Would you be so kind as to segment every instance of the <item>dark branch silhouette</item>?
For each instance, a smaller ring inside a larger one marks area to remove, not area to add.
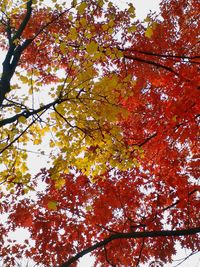
[[[178,230],[174,230],[152,231],[136,232],[122,233],[114,234],[110,236],[102,241],[98,242],[95,244],[85,249],[78,253],[60,266],[61,267],[68,267],[73,263],[75,262],[83,256],[99,248],[103,247],[107,244],[113,241],[113,240],[127,238],[125,239],[134,238],[149,238],[160,237],[179,236],[194,235],[198,233],[200,233],[200,227],[196,227],[198,228],[193,228]]]
[[[18,64],[23,51],[29,45],[31,41],[29,40],[25,40],[23,44],[19,44],[19,45],[16,44],[17,42],[20,38],[30,19],[32,11],[32,0],[29,0],[26,5],[27,10],[24,18],[14,36],[12,37],[11,29],[9,23],[10,23],[8,20],[7,33],[8,31],[9,48],[4,61],[2,65],[3,65],[3,70],[0,81],[0,107],[1,107],[6,95],[10,90],[10,83],[13,76],[16,68]]]

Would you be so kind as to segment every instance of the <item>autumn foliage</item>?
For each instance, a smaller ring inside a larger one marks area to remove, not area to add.
[[[171,263],[178,243],[183,248],[190,249],[194,255],[199,249],[200,216],[199,187],[199,155],[200,81],[199,77],[200,51],[199,33],[200,23],[199,14],[200,4],[194,0],[163,0],[160,5],[160,14],[149,14],[144,21],[136,20],[134,7],[129,3],[124,11],[107,1],[72,1],[71,5],[60,4],[55,1],[48,7],[41,1],[18,1],[14,5],[5,0],[1,2],[1,47],[5,54],[0,83],[0,163],[2,164],[0,181],[2,185],[0,213],[3,219],[0,228],[0,239],[5,240],[0,249],[1,257],[5,266],[15,266],[17,261],[26,258],[44,266],[77,266],[79,258],[89,253],[95,256],[95,266],[138,266],[143,263],[149,265]],[[29,145],[36,148],[41,157],[47,153],[52,166],[44,168],[34,178],[30,174],[27,163]],[[9,239],[9,233],[19,228],[29,229],[30,235],[22,245]],[[43,142],[48,147],[47,151],[41,151],[40,146]]]

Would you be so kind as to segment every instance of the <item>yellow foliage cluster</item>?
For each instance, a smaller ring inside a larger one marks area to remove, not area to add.
[[[125,118],[129,115],[120,102],[120,97],[126,97],[132,94],[133,86],[129,89],[127,85],[132,77],[119,77],[111,60],[121,60],[124,56],[122,51],[115,46],[110,45],[110,42],[115,40],[115,35],[122,27],[115,22],[112,12],[108,17],[108,21],[99,24],[100,29],[104,31],[99,42],[98,22],[88,23],[86,12],[92,12],[87,1],[78,2],[74,0],[67,17],[68,21],[71,25],[67,31],[61,29],[59,33],[53,30],[50,39],[47,43],[49,50],[45,56],[51,56],[50,60],[46,63],[44,58],[43,69],[30,66],[24,63],[25,67],[16,71],[15,76],[16,84],[12,83],[9,95],[11,104],[4,108],[5,112],[1,114],[0,121],[4,122],[8,118],[13,118],[13,123],[3,125],[0,129],[1,142],[0,147],[2,169],[0,181],[9,181],[27,183],[30,177],[27,162],[27,150],[30,143],[39,149],[41,144],[45,144],[50,155],[53,166],[51,170],[52,177],[55,181],[58,189],[64,185],[64,181],[59,176],[59,172],[68,172],[71,165],[92,178],[103,173],[107,170],[114,167],[124,170],[138,164],[135,160],[132,160],[131,151],[127,151],[126,145],[123,140],[123,133],[119,124],[119,118]],[[20,14],[20,8],[25,12],[27,7],[27,1],[16,1],[15,5],[11,1],[3,0],[0,3],[2,10],[7,5],[7,15]],[[34,41],[35,49],[40,50],[49,34],[41,32]],[[96,2],[99,9],[104,10],[104,5],[112,9],[113,3],[101,0]],[[53,1],[53,5],[57,5],[58,12],[64,13],[65,5]],[[23,38],[20,36],[12,42],[17,47],[23,43]],[[129,4],[130,19],[135,17],[135,8]],[[131,24],[126,27],[128,33],[134,32],[137,27]],[[44,81],[45,75],[54,76],[53,82]],[[32,1],[33,9],[37,7],[44,1]],[[147,28],[146,36],[150,38],[151,32]],[[50,18],[45,18],[46,24],[50,23]],[[63,62],[63,58],[67,58],[67,64]],[[46,12],[54,10],[49,7]],[[13,18],[13,24],[17,20]],[[38,150],[40,154],[44,153]]]

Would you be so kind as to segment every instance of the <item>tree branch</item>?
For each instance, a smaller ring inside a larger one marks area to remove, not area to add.
[[[133,52],[147,55],[152,56],[163,58],[168,58],[181,59],[185,60],[184,59],[192,60],[193,59],[200,59],[200,55],[192,56],[171,54],[163,54],[155,53],[150,51],[134,50],[130,49],[130,52]],[[200,64],[200,62],[194,62],[199,64]]]
[[[41,112],[50,108],[59,103],[61,103],[67,100],[68,99],[59,100],[61,99],[57,99],[45,105],[40,107],[40,108],[30,111],[26,111],[28,110],[22,112],[22,113],[17,114],[9,118],[4,119],[0,121],[0,129],[1,127],[14,122],[18,120],[20,118],[18,117],[24,116],[22,117],[28,118],[33,115],[35,115]]]
[[[13,145],[25,132],[36,122],[38,118],[35,118],[21,133],[14,139],[6,146],[0,151],[0,155],[1,154],[7,149]],[[40,116],[47,110],[45,110],[38,116]]]
[[[25,16],[18,29],[14,36],[13,35],[12,41],[13,41],[20,38],[21,37],[21,33],[22,34],[30,19],[32,11],[32,0],[28,0],[26,5],[27,11]]]
[[[179,236],[194,235],[198,233],[200,233],[200,227],[195,227],[197,228],[193,228],[178,230],[170,230],[154,231],[134,232],[122,233],[114,234],[95,244],[85,249],[78,253],[73,257],[72,257],[67,261],[60,266],[61,267],[68,267],[73,263],[75,262],[83,256],[99,248],[103,247],[107,244],[114,240],[121,239],[137,238],[141,238],[160,237]]]
[[[125,53],[124,56],[125,59],[130,59],[140,62],[155,66],[155,67],[164,69],[168,71],[173,73],[175,76],[179,77],[179,74],[170,67],[164,65],[157,62],[155,62],[151,60],[144,59],[128,54]]]
[[[136,267],[140,267],[139,266],[141,260],[142,252],[144,248],[145,240],[145,238],[143,238],[142,243],[139,254],[136,265]]]
[[[17,66],[22,53],[29,43],[29,40],[26,40],[23,45],[23,46],[19,45],[17,46],[15,42],[16,40],[20,38],[26,26],[30,19],[32,11],[32,0],[27,1],[27,11],[25,17],[21,23],[17,31],[13,37],[11,37],[10,27],[9,20],[7,26],[8,38],[9,48],[4,61],[3,64],[3,70],[0,81],[0,106],[2,106],[2,104],[5,98],[6,92],[7,94],[10,90],[10,82],[13,76],[15,70]]]

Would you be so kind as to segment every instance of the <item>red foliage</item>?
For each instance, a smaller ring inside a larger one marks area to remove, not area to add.
[[[48,174],[41,174],[46,181],[48,186],[45,192],[38,195],[38,201],[30,203],[28,199],[23,200],[23,208],[19,206],[15,207],[9,218],[12,227],[24,226],[28,228],[31,234],[31,239],[35,241],[34,248],[29,248],[31,245],[31,240],[28,241],[24,249],[25,253],[37,262],[42,263],[46,266],[59,266],[77,253],[107,238],[112,234],[121,233],[152,231],[161,231],[167,228],[175,230],[177,229],[194,228],[199,226],[199,202],[197,196],[199,186],[194,186],[189,183],[189,178],[186,174],[178,175],[176,172],[176,181],[163,178],[146,170],[135,169],[127,172],[115,172],[104,180],[92,184],[87,177],[80,175],[62,175],[66,182],[65,186],[60,190],[55,190],[54,182],[48,176]],[[110,242],[107,245],[92,252],[95,256],[97,262],[104,266],[116,265],[135,266],[138,261],[143,262],[147,262],[152,256],[163,262],[169,262],[172,255],[176,253],[175,246],[175,241],[180,241],[183,247],[195,250],[199,249],[198,237],[195,234],[187,237],[166,237],[135,239],[117,239]],[[46,204],[51,198],[58,203],[56,210],[49,210]],[[30,221],[30,210],[31,208],[32,219],[31,223],[26,223]]]

